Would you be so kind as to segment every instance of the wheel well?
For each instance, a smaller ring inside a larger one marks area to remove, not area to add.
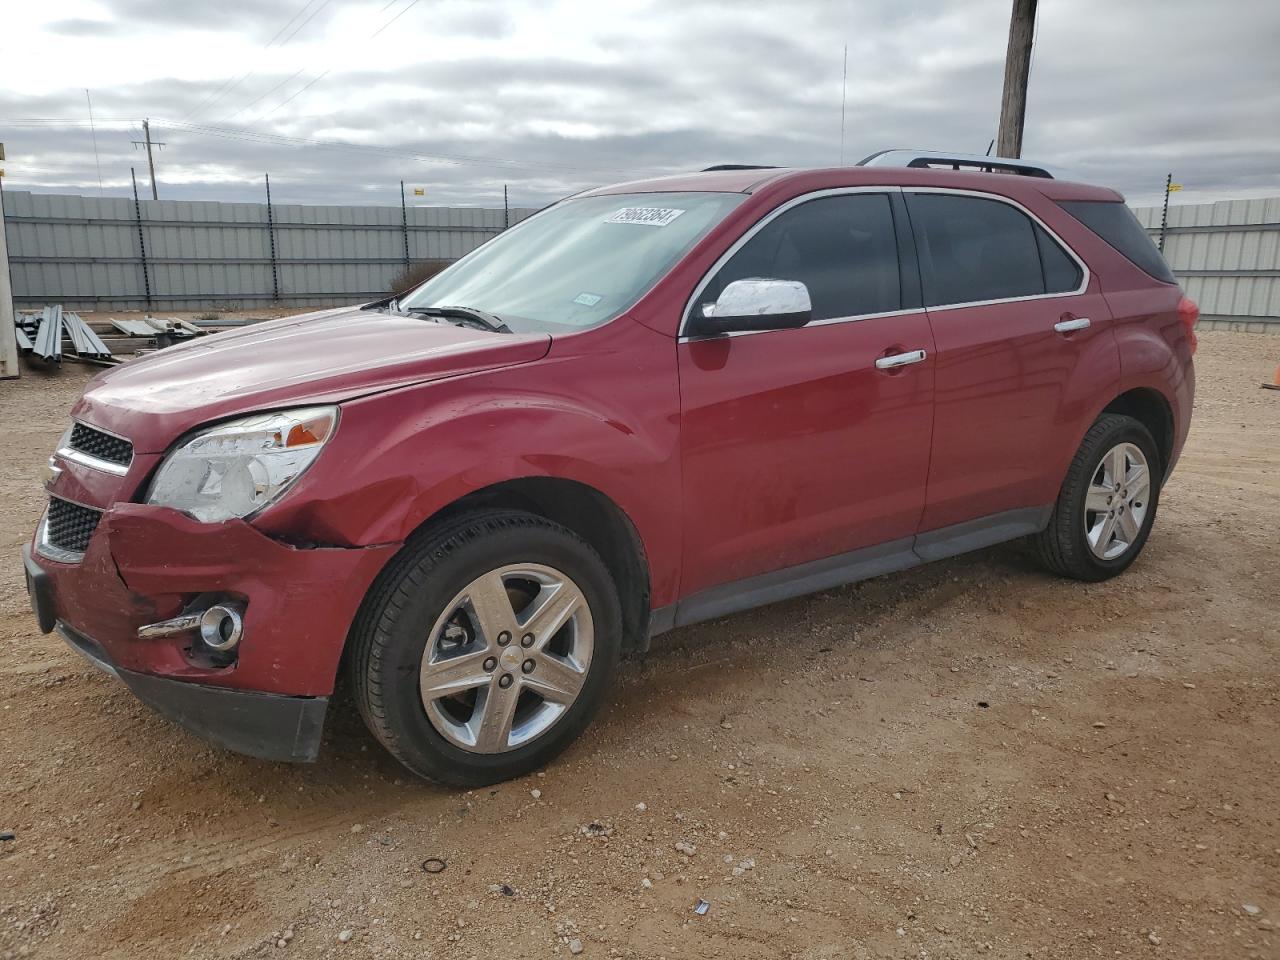
[[[542,516],[571,530],[592,546],[601,557],[617,585],[624,626],[623,652],[643,652],[648,642],[650,607],[650,581],[648,565],[638,533],[625,513],[604,494],[590,486],[563,478],[529,477],[504,482],[472,492],[437,512],[419,527],[471,510],[482,508],[516,509]]]
[[[1166,399],[1156,390],[1138,387],[1119,396],[1104,408],[1104,413],[1116,413],[1130,416],[1140,421],[1149,430],[1156,442],[1161,461],[1162,474],[1168,469],[1173,447],[1173,421],[1171,409]]]

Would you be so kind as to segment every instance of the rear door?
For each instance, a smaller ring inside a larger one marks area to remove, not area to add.
[[[1109,310],[1083,262],[1037,218],[1019,204],[996,195],[908,189],[905,194],[919,257],[922,287],[936,345],[935,384],[937,407],[922,533],[1019,509],[1022,516],[1002,520],[1036,524],[1035,509],[1054,502],[1066,464],[1080,439],[1095,401],[1120,375]],[[919,553],[931,559],[928,537],[922,535]]]
[[[914,262],[903,272],[894,215],[902,221],[903,251],[913,260],[900,193],[852,191],[830,192],[790,202],[761,221],[722,260],[693,298],[695,303],[711,302],[730,281],[754,276],[805,282],[813,302],[814,320],[803,328],[680,340],[677,346],[682,399],[681,428],[686,521],[682,592],[686,594],[872,545],[913,537],[923,508],[933,406],[932,340],[928,320],[920,305]],[[879,368],[876,361],[918,352],[919,362]]]

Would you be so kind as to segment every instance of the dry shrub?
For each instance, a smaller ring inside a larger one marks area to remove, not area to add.
[[[390,293],[397,296],[406,292],[419,285],[437,274],[454,261],[448,260],[423,260],[412,263],[393,278],[391,285]]]

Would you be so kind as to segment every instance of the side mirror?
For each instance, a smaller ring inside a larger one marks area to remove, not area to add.
[[[687,326],[689,334],[699,336],[722,334],[737,331],[757,331],[796,328],[807,324],[812,318],[811,300],[806,285],[800,281],[757,278],[735,280],[726,286],[714,304],[704,304],[695,308]]]

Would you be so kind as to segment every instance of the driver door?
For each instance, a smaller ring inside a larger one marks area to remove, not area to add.
[[[760,601],[805,591],[787,588],[815,571],[788,569],[833,557],[820,567],[829,572],[865,556],[907,557],[923,511],[933,417],[933,341],[927,316],[921,308],[912,259],[904,278],[895,223],[902,197],[886,192],[853,191],[790,202],[752,228],[695,299],[710,303],[730,281],[751,277],[798,280],[809,289],[814,319],[802,328],[680,339],[677,346],[682,401],[681,428],[685,521],[682,596],[738,581]],[[876,361],[924,350],[919,362],[879,367]],[[885,544],[891,547],[846,558],[842,555]]]

